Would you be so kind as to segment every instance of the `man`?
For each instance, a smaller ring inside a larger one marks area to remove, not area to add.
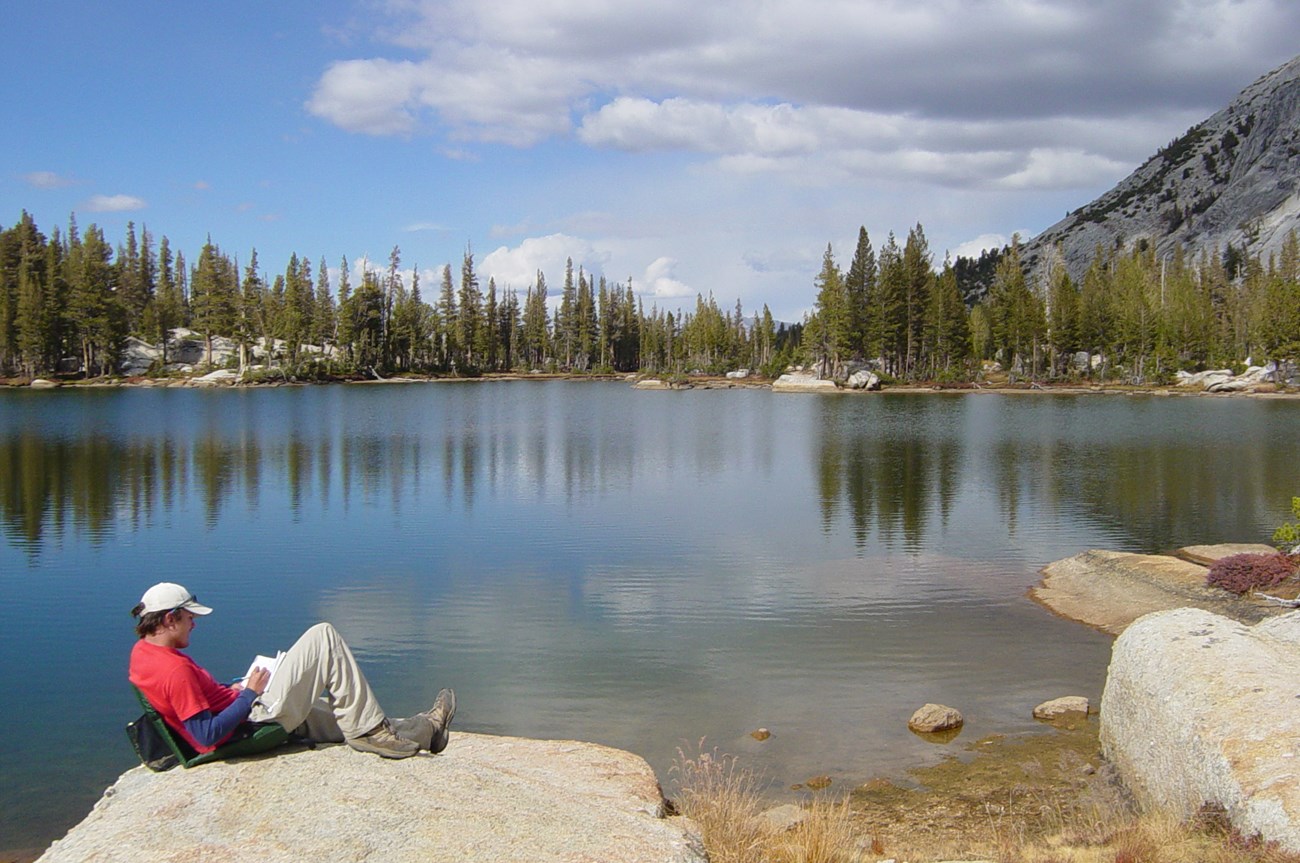
[[[209,752],[228,740],[242,721],[277,722],[290,731],[315,742],[347,742],[352,748],[390,758],[406,758],[424,749],[436,754],[446,748],[455,707],[454,691],[441,689],[432,708],[409,719],[387,720],[346,643],[328,622],[310,627],[286,653],[272,676],[265,668],[255,668],[245,680],[230,687],[219,683],[183,651],[188,647],[197,616],[208,615],[213,609],[200,604],[188,589],[173,583],[160,583],[149,588],[133,611],[138,638],[130,657],[129,678],[173,729],[200,753]]]

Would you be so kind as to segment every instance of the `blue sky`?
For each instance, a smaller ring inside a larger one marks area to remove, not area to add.
[[[539,268],[558,287],[565,258],[618,282],[629,278],[648,305],[691,307],[697,292],[796,321],[813,301],[812,283],[828,241],[846,267],[861,224],[877,246],[920,221],[939,264],[946,251],[968,253],[1042,230],[1121,179],[1159,147],[1220,108],[1255,79],[1295,55],[1300,6],[1290,0],[932,0],[768,0],[761,2],[662,0],[324,0],[312,3],[51,2],[7,8],[0,85],[6,132],[0,136],[0,220],[8,227],[27,209],[46,233],[75,215],[120,242],[131,220],[194,259],[207,236],[245,264],[253,247],[270,275],[282,271],[292,251],[337,268],[341,257],[385,265],[393,245],[429,284],[472,245],[481,276],[524,291]]]

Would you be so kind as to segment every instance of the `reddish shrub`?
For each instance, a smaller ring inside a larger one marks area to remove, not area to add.
[[[1284,554],[1239,554],[1222,558],[1212,564],[1207,575],[1207,585],[1220,588],[1241,596],[1252,589],[1273,587],[1295,574],[1295,564]]]

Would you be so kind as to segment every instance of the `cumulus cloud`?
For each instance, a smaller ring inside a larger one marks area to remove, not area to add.
[[[92,212],[123,212],[143,209],[146,205],[145,201],[138,197],[123,194],[115,195],[94,195],[83,205],[82,209]]]
[[[1295,52],[1288,34],[1300,30],[1300,6],[1280,0],[1183,0],[1135,3],[1124,0],[1001,0],[900,4],[892,0],[780,0],[757,7],[735,0],[704,4],[675,0],[620,5],[609,0],[499,0],[391,0],[374,34],[412,60],[378,56],[339,60],[324,71],[306,107],[312,113],[349,131],[375,135],[434,133],[462,143],[491,142],[528,146],[550,137],[574,135],[584,146],[629,151],[675,150],[708,155],[720,168],[737,173],[821,171],[900,171],[926,181],[1016,189],[1086,186],[1150,154],[1151,136],[1133,134],[1134,127],[1185,128],[1249,83],[1264,62],[1279,62]]]
[[[74,184],[74,180],[50,171],[35,171],[23,175],[23,180],[33,187],[43,189],[61,188]]]
[[[667,257],[660,257],[651,263],[646,269],[640,292],[644,296],[648,296],[658,299],[674,299],[692,296],[696,292],[674,275],[678,262],[674,259]]]
[[[964,257],[975,259],[984,251],[1002,249],[1010,242],[1010,238],[1001,234],[983,234],[965,242],[958,244],[951,252],[953,258]]]
[[[600,250],[589,240],[560,233],[528,238],[515,247],[500,246],[482,258],[477,265],[480,281],[486,284],[487,278],[495,278],[499,289],[511,287],[522,292],[535,283],[539,270],[544,274],[549,294],[554,295],[561,289],[567,260],[572,257],[575,273],[580,267],[591,273],[602,273],[609,260],[608,252]]]

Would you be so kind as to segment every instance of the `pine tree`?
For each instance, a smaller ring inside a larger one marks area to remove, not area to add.
[[[89,376],[111,372],[116,361],[125,332],[126,317],[117,298],[115,281],[116,273],[111,249],[100,230],[92,224],[71,252],[70,273],[69,320],[81,353],[84,373]]]
[[[932,258],[922,227],[919,223],[909,231],[903,252],[905,327],[906,337],[904,371],[911,378],[922,363],[921,350],[924,338],[925,314],[930,305],[930,294],[933,289],[934,278]]]
[[[245,271],[237,308],[235,329],[233,336],[239,349],[241,375],[249,362],[249,347],[256,342],[260,342],[269,357],[272,345],[265,307],[266,284],[259,270],[257,250],[253,248]]]
[[[499,315],[496,283],[494,278],[490,277],[484,309],[484,313],[480,351],[487,369],[491,371],[497,371],[501,347],[499,341]]]
[[[233,265],[208,238],[203,247],[191,278],[191,306],[195,324],[205,335],[205,362],[210,365],[212,361],[212,342],[214,337],[231,333],[234,327],[236,306],[234,285],[238,278],[233,276]]]
[[[873,303],[876,297],[877,267],[876,257],[865,227],[860,227],[857,244],[852,262],[845,278],[845,289],[847,294],[849,335],[847,348],[850,355],[858,359],[868,358],[868,346],[873,328]]]
[[[829,243],[824,253],[822,268],[815,280],[816,290],[815,313],[809,324],[810,338],[809,345],[813,360],[822,375],[833,378],[840,375],[842,361],[846,356],[850,346],[852,321],[844,281],[834,260],[832,247]]]
[[[461,279],[456,327],[457,341],[463,353],[466,366],[475,369],[481,365],[483,344],[481,332],[483,325],[482,296],[474,266],[472,249],[467,248],[462,261]]]
[[[331,291],[330,279],[326,259],[322,256],[318,265],[314,307],[313,327],[310,341],[321,348],[323,356],[330,356],[332,349],[332,344],[335,340],[337,327],[337,311]]]
[[[879,255],[876,307],[878,311],[871,336],[870,352],[883,358],[886,371],[892,374],[899,374],[903,367],[906,351],[907,322],[906,311],[906,272],[903,264],[902,251],[898,246],[894,235],[891,231]]]
[[[574,278],[572,257],[566,260],[565,278],[562,288],[560,305],[556,315],[555,330],[559,362],[566,370],[572,368],[577,333],[576,318],[576,286]]]
[[[444,265],[442,274],[441,289],[437,310],[441,321],[440,342],[440,363],[444,369],[454,371],[461,360],[458,338],[458,309],[449,265]]]
[[[14,324],[18,364],[27,376],[34,377],[38,371],[51,366],[53,328],[51,279],[57,268],[57,260],[51,261],[49,255],[51,245],[32,223],[31,231],[24,231],[20,239],[20,256],[16,292]]]
[[[546,365],[550,349],[549,340],[549,314],[547,306],[547,286],[543,272],[538,270],[535,282],[527,291],[523,313],[523,329],[524,361],[530,369],[539,369]]]
[[[356,305],[352,298],[348,257],[344,256],[341,258],[338,294],[338,307],[335,337],[340,348],[346,352],[348,364],[356,363],[354,350],[358,324]]]
[[[959,289],[955,270],[950,259],[946,257],[942,273],[935,281],[931,294],[923,335],[925,352],[931,374],[947,373],[966,361],[970,354],[970,331],[968,317]]]

